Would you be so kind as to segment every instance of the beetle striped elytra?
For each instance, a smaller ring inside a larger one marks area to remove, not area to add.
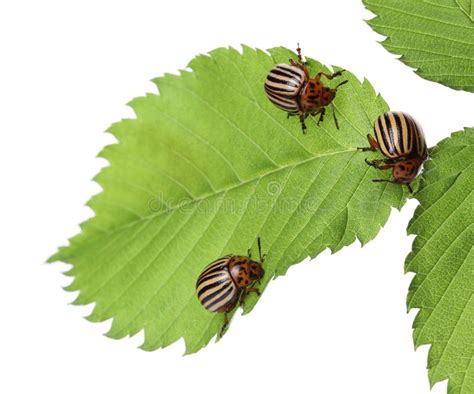
[[[262,256],[260,238],[258,238],[259,262],[255,261],[251,259],[251,250],[248,251],[248,256],[231,255],[227,255],[216,260],[204,268],[197,280],[196,285],[197,296],[204,308],[211,312],[219,312],[224,313],[224,323],[218,336],[222,336],[229,322],[228,315],[238,304],[242,305],[247,295],[253,291],[260,296],[260,291],[254,285],[263,277],[264,273],[262,265],[265,259],[265,255]]]
[[[341,70],[331,74],[323,72],[318,72],[314,78],[310,78],[309,71],[301,55],[301,49],[298,44],[297,50],[298,56],[298,61],[290,59],[290,64],[278,64],[274,66],[267,76],[264,86],[266,94],[269,99],[273,104],[287,113],[288,117],[293,116],[299,116],[300,121],[303,133],[305,133],[306,127],[305,120],[309,115],[314,116],[319,114],[318,125],[323,121],[327,106],[331,104],[336,127],[339,129],[339,125],[337,119],[333,102],[338,88],[349,81],[345,80],[332,89],[326,86],[321,82],[321,77],[324,76],[329,80],[342,75],[345,70]]]
[[[405,184],[409,189],[410,193],[413,193],[410,183],[414,180],[419,173],[423,162],[428,158],[428,153],[424,135],[422,129],[411,116],[402,112],[396,112],[390,111],[379,116],[375,121],[373,127],[375,138],[368,134],[367,136],[370,147],[358,149],[365,151],[370,150],[374,151],[379,150],[387,159],[369,161],[366,159],[367,164],[381,170],[392,168],[392,180],[378,179],[372,180],[375,182],[388,182],[398,184]]]

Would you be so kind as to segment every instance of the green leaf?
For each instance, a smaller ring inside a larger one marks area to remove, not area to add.
[[[474,129],[470,128],[456,133],[444,140],[433,150],[420,183],[420,189],[416,196],[420,203],[409,226],[408,233],[417,235],[413,245],[413,250],[406,259],[406,271],[416,273],[409,290],[408,299],[408,309],[420,308],[414,323],[414,341],[416,346],[432,344],[429,354],[429,377],[432,385],[442,380],[449,379],[448,393],[470,394],[474,392],[474,198],[473,190],[474,182]]]
[[[430,1],[416,0],[364,0],[365,6],[377,16],[367,23],[378,33],[388,37],[381,43],[387,50],[395,54],[401,55],[400,60],[409,66],[414,68],[421,77],[449,86],[456,89],[474,92],[474,7],[471,0],[434,0]]]
[[[49,260],[70,262],[73,266],[69,274],[75,279],[68,289],[81,291],[75,304],[96,303],[90,321],[114,320],[108,336],[119,338],[145,330],[144,349],[150,350],[165,346],[183,337],[189,353],[204,347],[222,326],[223,316],[205,311],[195,296],[195,281],[205,265],[225,254],[245,254],[260,235],[267,257],[262,288],[275,276],[284,274],[290,266],[329,248],[334,252],[358,239],[364,244],[374,238],[387,219],[392,206],[399,208],[405,203],[406,191],[398,185],[371,182],[372,178],[390,177],[390,173],[377,171],[365,164],[364,157],[378,155],[357,152],[356,147],[367,146],[366,134],[371,131],[373,120],[388,107],[367,81],[360,83],[349,71],[343,74],[350,81],[339,90],[335,105],[341,129],[336,129],[330,112],[318,128],[314,118],[308,119],[308,135],[303,135],[298,121],[272,105],[265,96],[263,85],[266,75],[273,65],[295,57],[294,53],[282,48],[270,50],[271,55],[244,46],[242,54],[233,49],[218,49],[195,58],[189,65],[191,71],[181,71],[179,76],[169,74],[155,80],[160,93],[134,99],[130,104],[136,114],[136,119],[127,119],[113,125],[109,130],[120,142],[104,149],[100,155],[111,163],[95,179],[104,190],[87,203],[97,215],[80,226],[83,231]],[[315,61],[308,60],[312,74],[327,69]],[[244,310],[249,311],[256,302],[256,296],[249,296]]]

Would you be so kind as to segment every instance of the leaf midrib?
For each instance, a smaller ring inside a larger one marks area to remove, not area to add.
[[[218,190],[213,193],[204,194],[201,198],[191,199],[189,201],[173,206],[168,209],[148,215],[132,221],[104,231],[99,235],[84,242],[92,242],[97,239],[125,229],[141,222],[150,220],[171,212],[205,200],[211,198],[216,197],[223,193],[226,193],[256,181],[259,181],[263,178],[279,172],[284,171],[290,168],[295,168],[318,159],[346,153],[357,152],[357,147],[348,149],[318,154],[304,160],[283,165],[250,179],[240,182],[229,187]]]

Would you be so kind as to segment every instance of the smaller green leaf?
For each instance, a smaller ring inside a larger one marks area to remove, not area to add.
[[[431,1],[413,0],[363,0],[366,7],[377,16],[367,22],[375,31],[387,37],[382,43],[387,50],[395,54],[401,55],[400,60],[409,66],[414,68],[416,73],[426,79],[437,82],[456,89],[474,92],[474,8],[471,0],[435,0]]]
[[[431,344],[428,366],[431,385],[449,378],[448,393],[470,394],[474,392],[474,201],[473,187],[474,183],[474,128],[469,128],[454,134],[440,143],[433,150],[420,183],[420,188],[416,196],[420,203],[408,228],[408,233],[417,235],[413,245],[413,250],[406,259],[406,271],[417,273],[410,286],[407,303],[409,309],[416,308],[420,309],[414,322],[414,341],[416,346]]]

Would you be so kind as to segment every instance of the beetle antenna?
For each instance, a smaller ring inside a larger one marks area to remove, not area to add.
[[[331,101],[331,103],[333,114],[334,121],[337,129],[339,130],[339,126],[338,121],[336,116],[336,112],[334,104]]]
[[[343,81],[337,85],[334,89],[335,90],[336,90],[341,86],[347,83],[348,82],[350,81],[347,80],[345,80]]]
[[[263,262],[262,255],[261,240],[261,239],[259,236],[257,239],[259,254],[260,262]]]

